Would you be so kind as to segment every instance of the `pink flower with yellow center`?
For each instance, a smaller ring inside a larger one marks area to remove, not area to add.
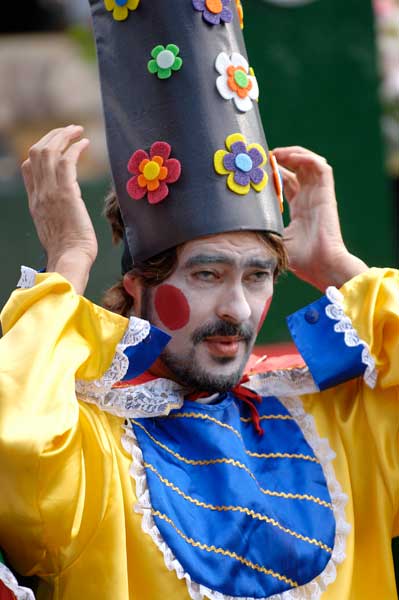
[[[171,153],[171,146],[165,142],[158,141],[152,145],[149,154],[145,151],[141,149],[135,151],[128,163],[128,171],[134,175],[127,183],[127,191],[130,197],[136,200],[140,200],[147,195],[149,204],[156,204],[164,200],[170,192],[167,184],[176,182],[179,178],[181,173],[181,164],[177,159],[169,158]]]

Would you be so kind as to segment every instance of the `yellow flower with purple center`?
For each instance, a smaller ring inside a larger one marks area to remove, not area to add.
[[[112,12],[114,20],[121,21],[127,19],[129,12],[136,10],[139,4],[140,0],[104,0],[106,10]]]
[[[221,175],[227,175],[227,187],[232,191],[243,196],[249,192],[251,187],[258,193],[266,186],[269,177],[262,167],[267,163],[267,156],[263,147],[259,144],[255,143],[247,144],[244,136],[239,133],[228,135],[225,142],[227,150],[217,150],[214,155],[214,167],[216,172]]]

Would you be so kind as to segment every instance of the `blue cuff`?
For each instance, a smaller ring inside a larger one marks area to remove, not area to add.
[[[365,346],[361,343],[352,347],[346,345],[344,333],[335,331],[334,327],[337,322],[326,315],[326,307],[331,303],[325,296],[287,317],[287,323],[294,342],[307,365],[312,376],[321,391],[359,376],[365,372],[366,366],[362,361],[362,352]]]
[[[124,351],[129,360],[129,367],[122,381],[127,381],[133,379],[148,370],[155,361],[171,339],[169,335],[156,327],[151,325],[150,331],[147,337],[141,342],[136,345],[127,347]]]

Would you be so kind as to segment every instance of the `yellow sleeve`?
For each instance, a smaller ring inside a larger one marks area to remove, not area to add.
[[[86,408],[79,408],[75,393],[75,379],[96,379],[102,376],[111,363],[117,346],[127,327],[128,320],[118,315],[108,312],[75,293],[70,284],[58,274],[37,274],[33,288],[15,291],[4,308],[1,318],[4,337],[0,340],[0,538],[3,548],[17,569],[24,574],[35,573],[41,575],[57,572],[62,561],[62,547],[70,545],[81,524],[83,514],[87,509],[82,501],[86,486],[96,487],[88,478],[99,476],[98,486],[101,486],[100,467],[96,468],[96,458],[92,456],[104,442],[99,429]],[[90,469],[85,469],[88,461],[92,463]]]
[[[378,375],[377,386],[382,388],[397,387],[399,383],[399,271],[392,269],[383,269],[373,268],[365,273],[356,277],[345,284],[341,289],[344,297],[343,306],[346,315],[350,317],[354,327],[360,338],[368,344],[371,354],[375,361]]]
[[[392,502],[393,520],[391,535],[394,537],[399,535],[399,493],[398,480],[399,448],[399,274],[398,270],[372,268],[367,272],[351,280],[340,289],[344,296],[343,305],[344,311],[351,319],[354,327],[360,338],[367,343],[376,365],[377,375],[377,384],[375,390],[364,390],[364,409],[367,414],[367,421],[372,424],[373,446],[379,457],[381,471],[384,475],[384,490],[390,490],[390,497]]]

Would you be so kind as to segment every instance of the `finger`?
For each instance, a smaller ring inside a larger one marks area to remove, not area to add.
[[[48,187],[52,186],[56,183],[55,164],[61,154],[68,146],[72,141],[81,135],[83,128],[79,126],[72,125],[67,127],[52,130],[31,147],[29,154],[33,176],[35,184],[38,188],[44,183]]]
[[[75,185],[77,180],[77,164],[81,154],[88,146],[90,143],[90,139],[84,138],[79,141],[72,144],[63,154],[58,162],[57,169],[57,181],[59,186],[64,187],[71,187]]]
[[[83,127],[79,126],[71,126],[62,130],[50,139],[46,145],[41,148],[41,174],[42,178],[41,183],[45,182],[46,186],[57,185],[57,176],[56,171],[58,162],[64,153],[72,143],[80,137],[83,131]]]
[[[22,163],[21,167],[21,171],[25,187],[27,191],[29,199],[31,200],[33,196],[34,192],[34,182],[32,173],[31,164],[29,158]]]
[[[70,125],[70,126],[53,131],[54,134],[45,141],[46,142],[40,141],[37,145],[40,151],[47,148],[51,151],[56,152],[63,152],[68,146],[71,142],[81,136],[83,131],[83,127],[79,125]]]
[[[328,162],[324,157],[309,149],[304,147],[295,145],[296,146],[281,147],[274,149],[272,153],[276,153],[282,157],[293,153],[297,154],[308,155],[312,155],[325,162]]]
[[[305,154],[293,152],[284,157],[278,156],[279,164],[295,172],[299,183],[301,185],[309,181],[309,179],[314,180],[327,176],[331,178],[332,174],[332,170],[326,161],[317,155],[310,153]]]
[[[284,191],[284,195],[289,203],[292,199],[292,198],[296,196],[300,189],[300,185],[298,181],[297,176],[293,172],[279,164],[279,169],[281,176],[283,180]]]

